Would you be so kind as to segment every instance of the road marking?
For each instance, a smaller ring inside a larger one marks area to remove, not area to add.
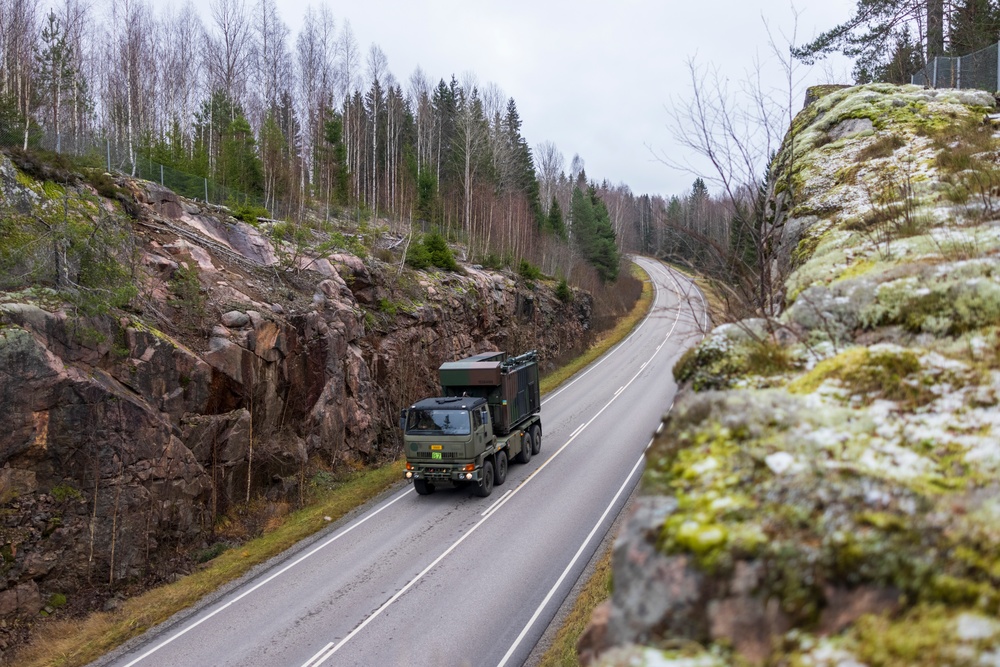
[[[644,461],[644,452],[635,464],[627,477],[598,520],[576,552],[571,560],[513,643],[497,667],[504,667],[510,659],[527,634],[531,627],[537,620],[579,559],[587,546],[605,520],[631,480]]]
[[[505,497],[514,492],[512,489],[508,489],[505,493],[487,508],[480,516],[485,516],[490,513],[496,506],[502,502]]]
[[[614,396],[617,397],[625,388],[626,387],[622,386],[615,392]]]
[[[374,517],[409,494],[413,490],[409,488],[378,509],[369,514],[346,529],[339,532],[334,536],[284,567],[202,618],[160,643],[125,665],[125,667],[130,667],[141,661],[234,604],[318,552]]]
[[[605,361],[627,343],[643,328],[654,312],[654,308],[652,306],[649,311],[642,321],[632,332],[628,337],[613,347],[572,381],[561,386],[554,392],[548,395],[540,404],[543,405],[553,399],[558,395],[581,379]],[[661,295],[654,281],[653,286],[655,291],[653,305],[655,306]]]
[[[541,473],[558,456],[590,425],[617,400],[618,396],[642,374],[641,369],[599,410],[573,433],[569,439],[515,488],[497,502],[494,507],[465,533],[419,573],[379,607],[342,639],[323,652],[317,660],[306,663],[302,667],[317,667],[333,656],[344,646],[430,572],[472,534],[488,521],[505,504]],[[674,322],[664,338],[665,341],[672,335],[680,319],[680,311],[678,308]],[[519,643],[540,612],[537,611],[517,641]],[[649,363],[657,356],[663,346],[662,342],[646,362]],[[642,456],[626,479],[626,484],[638,467],[643,462]],[[602,522],[610,510],[610,505],[598,523]],[[596,526],[585,541],[584,547],[596,530]],[[503,660],[508,660],[516,644]],[[622,493],[623,485],[616,494],[615,499]],[[560,578],[560,584],[566,575],[567,569]],[[571,565],[579,557],[580,550]]]
[[[303,667],[312,667],[317,659],[325,652],[334,645],[332,641],[323,648],[315,654],[305,663],[304,663]]]
[[[337,644],[331,642],[308,661],[303,667],[316,667],[324,662],[429,572],[506,503],[563,451],[614,402],[620,393],[634,382],[640,373],[636,373],[588,422],[579,427],[563,445],[514,489],[510,490],[501,497],[481,520],[375,612]],[[166,639],[125,665],[131,667],[158,651],[259,589],[368,521],[411,493],[413,489],[409,488],[378,508],[245,591]],[[645,326],[653,312],[652,308],[640,325],[624,340],[613,348],[574,380],[547,397],[543,404],[574,384],[624,346]],[[679,321],[680,311],[678,307],[674,322],[664,340],[656,349],[646,364],[650,363],[674,331]],[[664,269],[676,288],[681,289],[671,271]],[[653,304],[658,302],[662,294],[658,290]]]
[[[587,426],[585,422],[584,424],[582,424],[575,430],[571,433],[570,438],[574,437]]]

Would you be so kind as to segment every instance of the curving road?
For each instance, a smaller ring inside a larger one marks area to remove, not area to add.
[[[543,401],[543,450],[526,465],[511,464],[506,483],[484,500],[467,491],[445,490],[420,498],[409,484],[297,549],[192,613],[183,614],[95,664],[148,667],[202,665],[318,667],[322,665],[438,666],[443,665],[514,666],[523,664],[624,505],[639,478],[645,447],[676,391],[671,372],[675,359],[705,331],[704,301],[688,280],[655,261],[637,258],[656,286],[655,302],[648,317],[626,340]]]

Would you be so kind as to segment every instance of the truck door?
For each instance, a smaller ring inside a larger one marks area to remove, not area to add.
[[[483,451],[489,443],[492,436],[491,430],[489,427],[490,423],[488,410],[486,406],[483,406],[473,411],[473,416],[474,440],[476,451],[479,452]]]

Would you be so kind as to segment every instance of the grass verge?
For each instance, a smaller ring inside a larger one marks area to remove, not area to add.
[[[31,643],[17,653],[17,664],[26,667],[75,667],[87,664],[199,601],[202,597],[235,580],[257,565],[263,563],[328,525],[327,516],[334,521],[377,496],[402,478],[403,469],[400,461],[376,469],[355,473],[346,483],[324,493],[318,501],[289,515],[275,530],[223,553],[210,561],[200,570],[173,583],[158,587],[126,601],[115,612],[96,612],[84,618],[52,620],[38,625]],[[584,354],[541,379],[541,393],[550,392],[625,338],[648,313],[654,294],[650,277],[633,263],[633,275],[643,281],[642,293],[631,312],[612,329],[604,333]],[[553,664],[575,664],[575,643],[590,617],[593,607],[608,595],[610,588],[610,553],[605,557],[606,581],[603,593],[583,593],[574,608],[585,606],[585,598],[595,600],[581,615],[581,620],[571,629],[561,628],[557,639],[567,633],[568,649],[574,662]],[[588,585],[589,590],[602,570],[600,565]]]
[[[539,667],[578,667],[577,643],[588,623],[595,608],[610,596],[612,584],[611,549],[609,548],[597,563],[594,572],[588,580],[549,648],[540,659]]]
[[[648,313],[653,300],[654,292],[649,275],[636,264],[632,264],[633,275],[643,281],[642,293],[629,314],[621,319],[615,327],[605,332],[580,356],[541,378],[540,388],[542,395],[551,392],[578,372],[593,362],[626,337]]]
[[[402,462],[396,462],[377,469],[355,473],[350,479],[334,489],[325,492],[318,501],[289,515],[280,527],[262,536],[223,553],[207,563],[204,568],[173,583],[158,587],[126,601],[115,612],[98,612],[81,619],[63,619],[39,624],[33,641],[17,655],[17,665],[33,666],[71,667],[86,664],[195,603],[203,597],[246,573],[253,567],[281,553],[329,524],[327,517],[335,521],[353,509],[376,497],[402,478]]]

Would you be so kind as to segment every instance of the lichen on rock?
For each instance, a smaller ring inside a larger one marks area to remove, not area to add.
[[[712,331],[674,367],[683,389],[647,455],[642,498],[617,539],[611,626],[617,644],[686,644],[702,647],[686,658],[726,664],[883,665],[995,664],[1000,652],[1000,529],[1000,339],[1000,240],[993,164],[1000,139],[982,120],[993,96],[973,91],[935,91],[878,84],[827,91],[796,117],[782,150],[794,156],[791,173],[777,176],[795,190],[776,192],[780,241],[775,255],[784,301],[771,319],[726,324]],[[642,597],[644,587],[651,595],[684,589],[683,608]],[[608,664],[624,664],[622,654],[650,660],[649,648],[608,655]]]

